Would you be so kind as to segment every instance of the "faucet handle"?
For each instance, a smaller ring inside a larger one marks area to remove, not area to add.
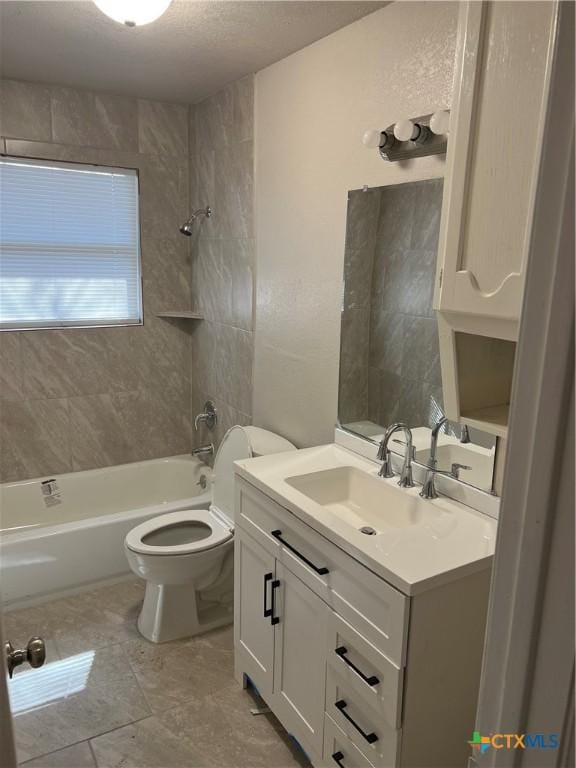
[[[384,460],[386,452],[387,452],[384,447],[385,443],[383,438],[379,444],[379,446],[377,454],[377,460]]]
[[[209,431],[212,431],[218,422],[218,414],[213,402],[209,400],[204,405],[204,411],[196,416],[194,420],[194,427],[197,432],[200,423],[205,423]]]
[[[456,462],[451,464],[451,473],[454,478],[457,479],[459,478],[459,472],[462,468],[462,470],[471,470],[473,467]]]

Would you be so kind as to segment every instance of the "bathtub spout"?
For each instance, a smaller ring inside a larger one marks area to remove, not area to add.
[[[202,446],[197,447],[192,449],[191,453],[193,456],[207,454],[214,455],[214,446],[211,442],[210,444]]]

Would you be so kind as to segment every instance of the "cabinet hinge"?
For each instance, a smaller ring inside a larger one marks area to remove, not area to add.
[[[443,286],[442,285],[443,275],[443,268],[440,269],[439,278],[439,287]]]

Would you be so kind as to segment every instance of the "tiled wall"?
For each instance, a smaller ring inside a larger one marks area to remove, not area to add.
[[[192,329],[193,383],[193,414],[200,413],[205,400],[212,399],[218,410],[219,422],[213,434],[202,427],[194,438],[197,443],[213,441],[217,444],[227,429],[234,424],[249,424],[252,418],[253,306],[253,273],[254,251],[253,208],[253,77],[232,84],[194,107],[190,114],[192,206],[199,207],[212,206],[213,212],[211,219],[198,219],[192,239],[192,288],[194,305],[206,318]]]
[[[432,425],[441,415],[442,395],[437,325],[432,306],[442,194],[442,179],[436,179],[350,193],[348,214],[345,266],[345,301],[342,319],[342,346],[340,396],[340,419],[343,423],[367,419],[382,426],[401,420],[412,426]]]
[[[190,243],[177,230],[189,212],[188,107],[4,80],[0,85],[0,133],[4,150],[9,154],[138,168],[140,177],[144,321],[141,327],[0,332],[0,479],[11,480],[96,467],[186,452],[191,446],[191,402],[190,327],[185,322],[157,319],[156,311],[190,305]]]

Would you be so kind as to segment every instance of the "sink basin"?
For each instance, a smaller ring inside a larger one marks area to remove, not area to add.
[[[429,518],[437,517],[439,513],[432,505],[421,500],[418,496],[396,488],[377,476],[350,466],[339,467],[285,478],[285,482],[356,529],[371,528],[377,534],[391,528],[402,528],[421,524]]]

